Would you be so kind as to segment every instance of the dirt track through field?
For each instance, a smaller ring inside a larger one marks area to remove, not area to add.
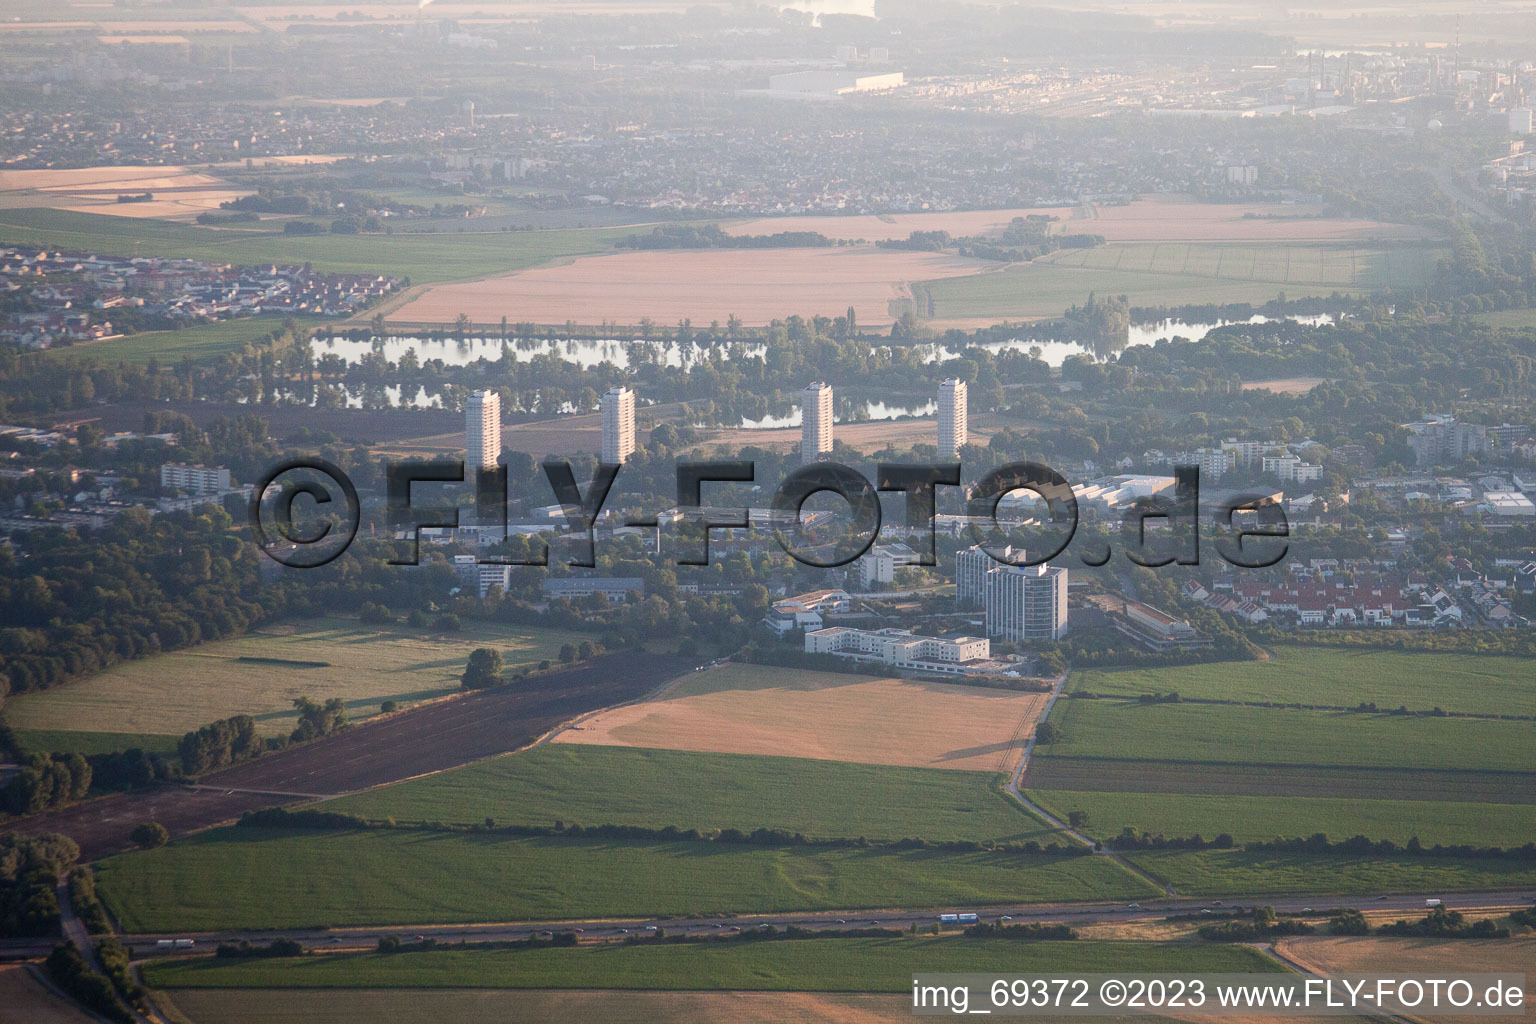
[[[636,699],[690,666],[686,659],[650,654],[610,654],[581,666],[498,689],[451,698],[365,723],[331,737],[301,745],[201,778],[202,790],[176,787],[112,796],[24,819],[13,826],[23,833],[63,832],[79,842],[86,861],[128,848],[128,832],[141,821],[159,820],[174,836],[236,818],[246,810],[294,801],[297,795],[346,793],[419,776],[521,748],[564,721],[592,710]],[[274,793],[296,794],[287,799]]]

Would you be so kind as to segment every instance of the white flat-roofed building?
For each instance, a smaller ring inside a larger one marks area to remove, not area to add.
[[[1493,514],[1502,517],[1527,517],[1536,516],[1536,505],[1520,491],[1489,491],[1484,493],[1483,500]]]
[[[863,662],[884,664],[894,668],[931,673],[962,674],[975,670],[990,658],[990,642],[985,638],[962,636],[945,638],[917,635],[909,631],[890,628],[872,631],[838,627],[810,631],[804,637],[804,651],[810,654],[828,654]]]
[[[985,584],[985,627],[988,635],[1012,642],[1059,640],[1068,633],[1068,569],[1043,564],[1029,567],[999,566],[988,571]]]
[[[889,585],[894,583],[896,571],[901,567],[918,563],[921,557],[905,543],[876,544],[858,560],[861,586],[867,588],[877,585]]]
[[[601,398],[602,430],[600,462],[606,465],[622,465],[634,451],[636,446],[635,417],[635,394],[631,388],[616,385],[607,391]]]
[[[501,427],[499,394],[489,390],[481,390],[473,393],[466,404],[466,479],[473,483],[481,469],[493,470],[497,467],[501,452]]]
[[[852,597],[845,591],[830,589],[805,593],[777,601],[771,607],[765,621],[770,628],[781,635],[795,629],[818,630],[823,627],[823,614],[849,611]]]
[[[939,457],[952,458],[958,454],[960,448],[968,443],[968,384],[957,378],[949,378],[942,382],[938,391],[937,428]]]
[[[817,461],[822,455],[830,453],[833,447],[833,388],[822,381],[814,381],[802,391],[802,434],[801,451],[802,461],[808,463]]]
[[[213,467],[198,465],[168,463],[161,466],[161,485],[174,488],[194,494],[208,494],[221,493],[231,489],[230,471],[224,467]]]

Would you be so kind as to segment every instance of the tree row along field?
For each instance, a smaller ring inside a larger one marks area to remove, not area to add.
[[[522,920],[545,920],[873,908],[906,901],[921,905],[1148,898],[1158,892],[1104,857],[1034,855],[1006,852],[756,846],[698,841],[660,842],[590,838],[517,838],[494,834],[423,831],[316,831],[231,827],[188,837],[162,849],[131,853],[106,860],[98,867],[101,894],[120,925],[130,933]]]
[[[499,825],[608,824],[707,830],[770,828],[824,838],[963,840],[1069,842],[1002,792],[1003,774],[869,765],[835,761],[564,744],[549,744],[470,766],[324,803],[320,809],[380,820],[474,824],[490,819]]]
[[[566,949],[497,950],[444,950],[387,955],[359,954],[236,962],[210,960],[156,963],[146,967],[146,982],[155,988],[586,988],[910,992],[914,972],[1006,972],[1009,976],[1040,971],[1154,973],[1279,973],[1283,967],[1249,947],[1168,945],[1148,942],[1030,942],[924,937],[895,938],[787,940],[674,945],[603,945]]]

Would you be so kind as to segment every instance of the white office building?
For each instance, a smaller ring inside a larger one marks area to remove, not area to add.
[[[480,470],[497,468],[501,452],[501,427],[499,395],[488,389],[471,394],[466,406],[466,479],[472,482]]]
[[[833,447],[833,388],[824,382],[817,381],[811,383],[802,393],[802,434],[801,451],[802,461],[808,463],[817,461],[821,456],[830,453]]]
[[[938,450],[940,457],[950,458],[956,456],[961,448],[968,443],[968,385],[957,377],[944,380],[938,391]]]
[[[999,566],[988,571],[985,586],[985,628],[988,635],[1016,643],[1028,641],[1054,641],[1066,636],[1068,629],[1068,569],[1043,565],[1029,567]]]
[[[615,386],[607,391],[601,398],[602,430],[600,461],[606,465],[622,465],[635,450],[635,394],[629,387]]]

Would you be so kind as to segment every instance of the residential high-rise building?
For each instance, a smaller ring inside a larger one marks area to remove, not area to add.
[[[938,394],[938,452],[941,457],[955,457],[961,448],[968,443],[968,385],[957,378],[948,378],[941,384]]]
[[[1016,643],[1035,640],[1054,641],[1063,638],[1068,632],[1068,569],[1044,564],[1030,567],[1000,566],[988,571],[985,584],[985,629],[988,635]]]
[[[161,467],[161,486],[172,487],[195,494],[221,493],[231,489],[231,480],[230,471],[224,467],[167,463]]]
[[[635,394],[629,387],[616,386],[611,388],[602,396],[601,403],[602,418],[601,463],[607,465],[622,465],[635,450]]]
[[[822,381],[811,382],[802,393],[802,433],[801,454],[803,462],[815,462],[820,456],[833,451],[833,388]]]
[[[501,427],[499,395],[488,389],[471,394],[466,406],[466,479],[473,483],[482,469],[494,469],[498,464],[501,453]]]
[[[972,602],[980,606],[984,601],[987,572],[1003,563],[991,556],[979,544],[956,551],[955,562],[956,602],[961,605]],[[1003,548],[1000,552],[1005,559],[1024,560],[1025,550],[1010,545]]]

